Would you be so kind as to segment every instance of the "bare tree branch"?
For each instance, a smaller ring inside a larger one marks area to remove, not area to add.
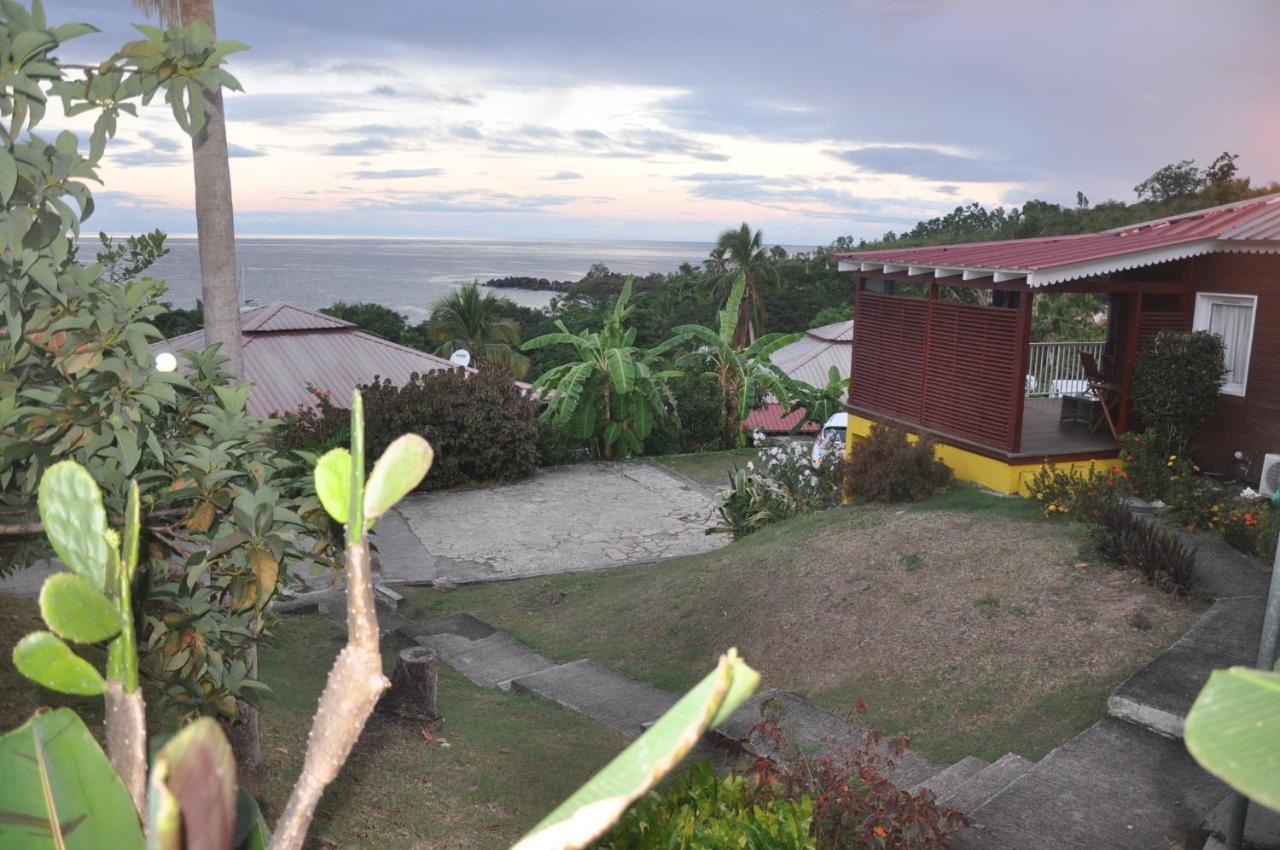
[[[300,850],[324,789],[337,775],[357,740],[380,695],[390,684],[382,672],[378,627],[371,576],[367,537],[347,546],[348,644],[339,654],[330,673],[313,722],[302,772],[273,834],[269,850]]]

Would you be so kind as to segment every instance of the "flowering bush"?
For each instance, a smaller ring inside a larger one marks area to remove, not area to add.
[[[1280,510],[1267,501],[1242,498],[1230,509],[1217,511],[1215,524],[1220,530],[1226,542],[1238,550],[1257,558],[1265,560],[1274,556],[1280,531]]]
[[[1127,492],[1148,500],[1165,499],[1170,475],[1168,463],[1169,455],[1154,429],[1150,428],[1141,433],[1128,432],[1120,436],[1120,457],[1123,469],[1127,476]]]
[[[1028,485],[1030,495],[1042,503],[1046,517],[1069,516],[1083,522],[1097,522],[1107,508],[1120,502],[1128,489],[1128,473],[1115,464],[1104,472],[1092,467],[1085,474],[1074,468],[1062,469],[1050,462],[1037,471]]]
[[[729,475],[729,487],[720,494],[721,504],[716,508],[721,522],[711,531],[731,534],[737,539],[770,523],[793,516],[831,507],[840,502],[840,458],[829,453],[817,467],[812,464],[804,444],[797,443],[789,446],[776,446],[761,450],[759,467],[753,462],[748,462],[745,469],[734,469]]]

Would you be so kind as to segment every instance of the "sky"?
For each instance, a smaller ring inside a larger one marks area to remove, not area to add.
[[[826,245],[839,236],[874,237],[967,204],[1011,205],[1035,198],[1074,204],[1077,189],[1093,200],[1133,200],[1132,186],[1163,164],[1189,157],[1204,166],[1225,149],[1239,154],[1241,171],[1259,180],[1280,179],[1280,2],[1177,0],[628,0],[366,0],[342,3],[295,0],[216,0],[218,35],[252,45],[228,64],[246,90],[226,98],[237,228],[241,235],[324,235],[712,241],[722,229],[747,220],[773,244]],[[158,227],[174,234],[194,232],[190,146],[165,106],[158,101],[123,123],[104,160],[91,229],[129,233]],[[89,21],[102,31],[64,46],[65,61],[98,62],[131,37],[140,15],[126,0],[45,0],[52,22]],[[46,127],[80,129],[83,124],[50,111]]]

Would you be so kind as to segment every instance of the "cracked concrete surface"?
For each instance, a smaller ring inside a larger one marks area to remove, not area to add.
[[[712,550],[729,542],[725,535],[706,535],[714,500],[703,490],[653,464],[642,462],[581,464],[544,470],[523,481],[480,489],[447,491],[409,496],[379,522],[375,532],[383,581],[413,583],[491,581],[632,565]]]

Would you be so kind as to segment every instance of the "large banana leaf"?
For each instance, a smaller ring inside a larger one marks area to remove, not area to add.
[[[587,846],[613,823],[633,801],[645,793],[683,758],[707,730],[724,722],[754,690],[760,676],[737,656],[736,650],[731,649],[720,659],[716,669],[690,691],[646,732],[535,827],[511,850],[579,850]]]
[[[36,715],[25,724],[0,738],[0,841],[0,846],[9,850],[140,850],[144,844],[139,820],[130,797],[99,745],[73,711],[64,708]]]
[[[1247,796],[1273,809],[1280,809],[1280,674],[1241,667],[1214,671],[1187,715],[1184,737],[1188,750],[1204,768]]]

